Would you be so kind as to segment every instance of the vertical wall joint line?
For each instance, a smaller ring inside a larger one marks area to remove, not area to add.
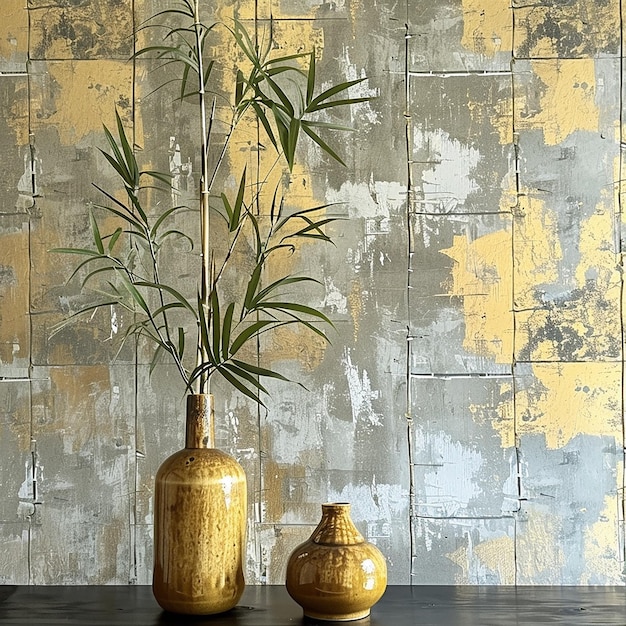
[[[406,343],[406,370],[405,374],[406,394],[406,413],[405,411],[408,462],[409,488],[409,499],[408,516],[410,549],[409,554],[409,584],[413,584],[413,568],[416,557],[416,541],[414,524],[415,516],[415,482],[413,448],[413,439],[414,431],[412,411],[411,368],[411,342],[412,334],[410,326],[411,314],[411,291],[410,287],[414,248],[412,222],[412,199],[413,191],[412,168],[412,121],[410,109],[409,43],[411,38],[409,27],[409,7],[407,1],[407,10],[405,28],[404,70],[405,92],[404,112],[405,128],[406,174],[406,213],[405,226],[407,230],[407,272],[406,287],[407,317],[408,321]]]

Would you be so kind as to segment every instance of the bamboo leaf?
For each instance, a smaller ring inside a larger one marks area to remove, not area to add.
[[[132,178],[132,188],[138,187],[139,183],[139,172],[136,160],[134,154],[127,137],[120,115],[117,110],[115,112],[119,138],[124,155],[127,168]]]
[[[302,130],[318,145],[330,156],[341,164],[345,166],[345,163],[339,156],[321,137],[314,132],[307,123],[303,121],[302,126]]]
[[[214,288],[210,294],[211,310],[212,331],[213,349],[213,354],[216,360],[216,364],[220,362],[219,356],[220,354],[221,319],[219,297],[217,292]]]
[[[161,224],[169,217],[174,213],[182,209],[187,209],[187,207],[183,205],[179,205],[170,208],[162,213],[156,221],[152,227],[150,232],[152,236],[156,235]]]
[[[246,293],[244,299],[244,309],[249,310],[253,307],[254,297],[259,284],[262,270],[262,263],[258,263],[251,274],[250,279],[247,286]],[[242,309],[242,315],[244,314]]]
[[[326,90],[313,99],[309,104],[305,110],[305,113],[313,112],[318,110],[318,105],[337,94],[348,89],[353,86],[363,82],[366,78],[360,78],[335,85]]]
[[[243,72],[238,68],[236,76],[235,99],[235,105],[238,106],[243,98],[244,88],[244,81]]]
[[[172,287],[166,284],[147,281],[136,281],[134,284],[139,287],[144,287],[166,292],[173,296],[178,302],[195,315],[196,315],[196,310],[181,293]]]
[[[316,318],[320,319],[332,326],[333,326],[332,322],[325,314],[310,306],[289,302],[262,301],[255,308],[266,310],[266,309],[275,310],[289,314],[298,313],[304,314]],[[300,316],[295,316],[300,320]]]
[[[297,284],[305,282],[312,282],[321,285],[323,284],[319,281],[311,277],[301,276],[286,276],[274,282],[260,291],[257,295],[255,299],[261,301],[270,296],[271,293],[282,287],[289,285]]]
[[[268,369],[253,365],[249,363],[234,359],[233,358],[232,363],[238,367],[247,371],[253,374],[260,376],[272,378],[284,381],[289,382],[289,379],[283,375],[273,370]]]
[[[284,109],[288,114],[291,119],[295,116],[295,112],[292,104],[289,98],[283,90],[271,77],[266,74],[265,76],[265,80],[271,87],[273,91],[278,97],[282,104]]]
[[[246,176],[246,168],[244,168],[240,181],[239,187],[235,203],[233,207],[232,215],[230,217],[230,222],[229,226],[230,232],[234,232],[238,228],[240,220],[241,212],[245,190]]]
[[[118,270],[118,273],[125,287],[133,299],[146,314],[150,316],[150,309],[143,297],[131,280],[122,271]]]
[[[178,343],[177,350],[179,358],[182,360],[185,352],[185,331],[183,327],[178,327]]]
[[[269,121],[264,111],[260,105],[256,102],[252,102],[251,105],[255,112],[258,118],[261,122],[271,142],[276,150],[278,150],[278,145]]]
[[[104,255],[104,245],[100,233],[98,225],[92,210],[89,211],[90,222],[93,239],[99,253]]]
[[[227,308],[222,325],[222,359],[226,361],[229,357],[229,348],[233,318],[235,307],[235,303],[231,302]]]
[[[259,404],[260,405],[265,407],[265,405],[260,398],[260,394],[256,394],[252,391],[245,385],[235,376],[229,372],[227,368],[223,367],[218,370],[221,376],[235,388],[243,394]]]
[[[264,329],[268,326],[274,324],[274,321],[264,320],[256,321],[242,331],[232,343],[230,347],[230,351],[229,356],[235,355],[244,344],[254,336],[256,336]]]
[[[170,229],[159,235],[156,241],[160,244],[167,238],[172,236],[176,236],[186,240],[190,245],[190,250],[193,250],[194,246],[194,241],[190,236],[183,232],[177,229]]]
[[[154,370],[160,361],[161,359],[161,355],[163,350],[163,346],[157,341],[157,346],[155,349],[150,363],[149,374],[151,376]]]
[[[121,228],[117,228],[114,232],[110,237],[108,244],[108,250],[110,254],[112,252],[114,247],[123,231]]]
[[[311,104],[313,97],[315,82],[316,75],[315,54],[315,47],[310,54],[310,58],[307,79],[307,89],[305,98],[305,102],[307,107]]]
[[[335,100],[320,104],[315,107],[314,111],[318,112],[325,109],[341,106],[351,105],[363,102],[369,102],[372,98],[368,96],[355,98]],[[313,112],[308,110],[304,112],[306,113]]]
[[[300,127],[300,120],[296,118],[291,118],[288,134],[287,149],[285,154],[290,171],[293,170],[294,162]]]

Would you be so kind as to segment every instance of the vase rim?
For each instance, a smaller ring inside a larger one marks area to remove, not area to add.
[[[352,503],[346,502],[327,502],[322,504],[322,507],[350,507]]]

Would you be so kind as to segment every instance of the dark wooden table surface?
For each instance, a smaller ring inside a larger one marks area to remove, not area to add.
[[[358,626],[507,626],[544,624],[626,626],[626,587],[554,587],[390,586],[379,603],[373,607],[371,616],[353,623]],[[0,586],[0,626],[53,626],[62,625],[103,626],[124,625],[143,626],[192,624],[196,626],[282,626],[330,624],[313,620],[303,620],[300,607],[291,600],[282,586],[248,587],[239,605],[228,613],[211,617],[191,618],[164,613],[153,599],[150,586]]]

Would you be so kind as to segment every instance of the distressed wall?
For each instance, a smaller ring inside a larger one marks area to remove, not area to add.
[[[297,260],[325,285],[307,295],[336,322],[331,347],[304,333],[279,333],[264,343],[262,360],[295,375],[306,386],[273,385],[266,412],[219,383],[216,390],[219,444],[243,462],[250,483],[248,582],[282,583],[287,555],[315,527],[323,501],[351,501],[355,523],[388,557],[390,583],[620,584],[624,565],[623,301],[622,242],[623,117],[622,17],[618,0],[539,1],[459,0],[305,3],[294,0],[225,1],[209,4],[218,19],[237,15],[263,28],[271,19],[277,48],[287,52],[317,46],[320,72],[341,80],[368,75],[357,92],[377,98],[355,108],[349,121],[358,131],[340,141],[347,170],[306,149],[291,181],[289,202],[296,207],[335,201],[334,247],[310,247]],[[4,0],[0,17],[0,584],[150,583],[152,484],[159,463],[182,444],[183,394],[173,369],[165,365],[149,376],[149,353],[118,347],[127,320],[121,311],[99,311],[91,319],[52,335],[52,327],[85,300],[77,285],[65,285],[74,260],[49,253],[50,248],[89,241],[87,205],[99,199],[90,182],[117,184],[97,148],[105,145],[101,124],[113,125],[117,106],[146,163],[167,171],[171,145],[180,147],[180,160],[193,166],[174,201],[193,197],[194,110],[173,105],[173,90],[153,90],[162,80],[148,59],[130,63],[134,27],[166,4],[166,0]],[[231,169],[255,165],[258,145],[243,137]],[[182,251],[172,271],[182,282],[191,281],[195,259]]]

